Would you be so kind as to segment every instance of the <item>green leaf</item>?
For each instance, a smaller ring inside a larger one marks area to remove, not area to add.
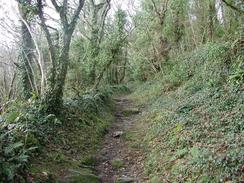
[[[11,144],[4,149],[5,154],[9,154],[14,151],[14,150],[23,146],[24,144],[21,142],[17,142],[13,144]]]
[[[192,147],[190,151],[193,158],[195,158],[199,157],[200,152],[199,149],[200,148],[194,147],[193,148]]]
[[[7,123],[13,123],[19,115],[19,112],[13,112],[9,113],[5,120],[6,120]]]

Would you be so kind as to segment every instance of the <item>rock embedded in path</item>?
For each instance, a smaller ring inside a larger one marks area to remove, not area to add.
[[[136,183],[137,182],[134,178],[128,177],[120,177],[122,178],[118,178],[116,181],[116,183]]]
[[[113,133],[113,137],[116,138],[122,137],[121,136],[125,133],[122,131],[117,131]]]
[[[140,112],[141,111],[137,108],[129,108],[122,111],[123,116],[124,115],[127,116],[136,115],[134,114],[139,114]]]
[[[70,169],[68,170],[69,174],[69,175],[64,178],[65,179],[58,181],[62,183],[68,183],[66,182],[73,183],[101,183],[101,178],[95,175],[92,170],[88,169],[76,170]]]
[[[120,159],[115,159],[111,161],[111,164],[113,168],[119,169],[123,167],[124,165],[124,161]]]
[[[97,176],[93,174],[85,174],[87,175],[83,174],[85,175],[77,175],[69,178],[68,182],[73,183],[101,183],[101,181],[100,177]]]

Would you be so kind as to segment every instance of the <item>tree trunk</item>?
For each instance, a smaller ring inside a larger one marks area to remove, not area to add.
[[[96,8],[95,8],[93,13],[92,22],[92,29],[91,33],[90,48],[89,46],[90,52],[89,57],[88,61],[89,61],[91,66],[90,69],[90,80],[93,85],[96,79],[96,72],[97,58],[99,54],[99,47],[98,42],[99,36],[98,38],[99,28],[97,26],[97,15]]]
[[[217,16],[218,16],[217,13],[215,6],[216,4],[216,0],[209,0],[209,4],[207,5],[209,5],[208,9],[209,7],[208,18],[208,32],[209,38],[212,42],[214,40],[216,29],[215,31],[215,27],[219,25],[219,22]]]
[[[69,49],[70,43],[66,43],[63,47],[62,52],[59,57],[58,60],[59,64],[60,63],[59,67],[59,71],[56,72],[55,82],[50,82],[46,93],[44,99],[44,103],[46,106],[46,111],[49,113],[59,114],[62,108],[63,104],[63,98],[65,82],[67,74],[69,61]]]
[[[97,78],[92,90],[96,90],[98,87],[102,79],[104,74],[107,69],[108,68],[109,68],[113,61],[113,59],[110,59],[109,61],[103,69]]]
[[[43,96],[43,100],[42,105],[44,105],[46,112],[51,113],[58,115],[60,114],[61,110],[60,110],[63,106],[63,96],[65,84],[65,81],[67,73],[69,61],[69,52],[72,34],[73,34],[76,24],[85,1],[83,0],[79,0],[79,4],[71,17],[69,22],[67,15],[71,15],[68,12],[68,6],[69,4],[67,0],[63,1],[63,5],[59,5],[57,0],[50,0],[59,15],[61,21],[62,27],[62,33],[63,37],[61,47],[59,50],[55,49],[55,40],[51,36],[48,25],[46,24],[46,20],[44,16],[43,7],[44,7],[43,0],[37,0],[38,11],[38,15],[41,21],[41,25],[43,29],[48,43],[50,55],[50,59],[52,64],[51,72],[47,89],[45,95]]]
[[[110,1],[112,0],[107,0],[98,4],[97,4],[92,0],[90,1],[91,9],[91,27],[90,46],[89,51],[90,49],[90,53],[88,56],[88,61],[90,66],[89,77],[91,84],[95,84],[96,83],[97,73],[96,74],[97,70],[96,68],[97,64],[98,61],[97,58],[99,56],[100,48],[100,44],[104,34],[104,27],[107,14],[110,8]]]
[[[128,48],[126,47],[125,51],[125,55],[124,62],[122,68],[122,73],[120,79],[120,81],[118,82],[122,83],[125,78],[126,72],[126,67],[128,60]]]
[[[24,93],[24,97],[27,99],[31,97],[34,90],[34,74],[32,69],[32,65],[34,56],[33,52],[34,48],[34,46],[32,38],[27,26],[22,20],[21,22],[21,33],[22,41],[21,60],[21,67],[22,69],[21,73],[22,77],[22,82]],[[25,9],[27,8],[25,6],[31,3],[30,0],[25,0],[25,5],[20,3],[19,4],[19,11],[24,21],[25,19],[26,23],[30,24],[28,18],[28,14]]]

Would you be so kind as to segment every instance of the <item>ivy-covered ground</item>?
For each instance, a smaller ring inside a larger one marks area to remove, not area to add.
[[[137,101],[139,106],[143,106],[147,109],[142,115],[137,125],[143,126],[137,142],[144,147],[146,157],[145,164],[145,176],[148,176],[148,182],[152,183],[171,182],[200,182],[205,183],[209,182],[213,183],[224,182],[242,182],[244,179],[244,87],[244,74],[240,68],[243,67],[243,56],[237,55],[230,57],[230,45],[213,44],[209,44],[199,48],[191,53],[180,55],[174,60],[170,60],[171,64],[166,66],[168,71],[148,82],[140,85],[130,97],[135,101]]]
[[[58,116],[43,112],[42,107],[38,102],[38,99],[29,100],[25,102],[16,100],[6,104],[3,109],[0,119],[0,183],[11,182],[44,182],[83,182],[92,181],[96,182],[99,180],[94,171],[89,165],[95,161],[94,156],[104,135],[113,121],[113,108],[112,95],[121,92],[126,92],[128,88],[121,86],[110,87],[100,91],[84,93],[71,99],[66,99],[64,107]]]

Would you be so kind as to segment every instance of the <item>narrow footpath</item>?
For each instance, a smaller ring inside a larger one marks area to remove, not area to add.
[[[102,147],[98,155],[98,162],[96,168],[97,174],[101,179],[102,183],[140,183],[144,182],[142,177],[143,173],[143,159],[142,152],[137,148],[131,147],[134,141],[128,140],[128,135],[132,129],[141,112],[138,109],[134,108],[133,103],[129,100],[125,98],[115,98],[116,103],[115,114],[115,122],[109,130],[108,134],[105,136]]]

